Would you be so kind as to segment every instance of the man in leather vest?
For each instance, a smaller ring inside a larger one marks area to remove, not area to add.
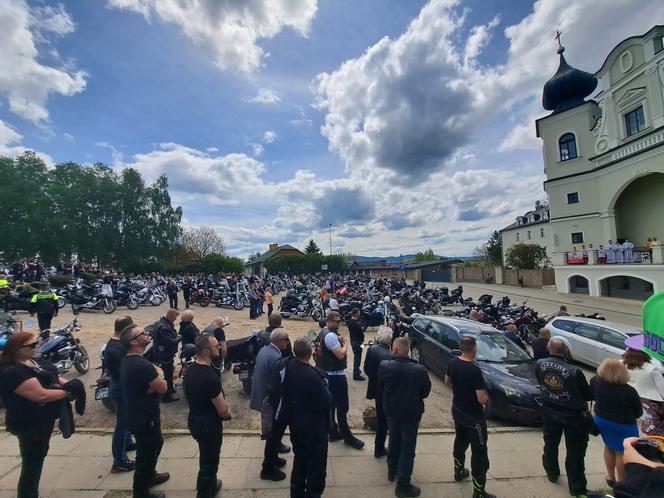
[[[558,459],[558,448],[564,432],[567,454],[565,462],[569,491],[572,496],[587,496],[587,485],[584,460],[589,438],[589,434],[583,423],[584,418],[583,414],[588,411],[587,402],[593,399],[592,391],[582,371],[565,360],[569,353],[562,340],[554,338],[549,341],[548,348],[551,357],[537,360],[536,374],[542,394],[543,433],[544,441],[543,464],[549,481],[556,482],[560,474]]]
[[[329,438],[331,442],[343,439],[346,444],[356,449],[360,449],[364,446],[364,442],[354,436],[351,431],[347,421],[347,414],[349,407],[348,386],[345,371],[347,364],[347,353],[348,343],[339,335],[338,330],[341,319],[339,312],[331,310],[326,317],[326,325],[321,331],[316,341],[320,353],[315,359],[317,367],[327,373],[330,391],[332,396],[332,407],[330,415],[330,429]]]
[[[177,352],[180,339],[174,325],[175,320],[180,313],[174,309],[169,309],[163,317],[157,322],[153,335],[155,351],[155,358],[157,362],[163,370],[165,379],[168,385],[167,393],[162,397],[162,402],[167,403],[180,399],[172,395],[176,393],[173,385],[174,365],[174,358]]]

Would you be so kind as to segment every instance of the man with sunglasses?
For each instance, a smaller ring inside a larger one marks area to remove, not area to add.
[[[217,494],[221,488],[223,482],[217,478],[223,435],[222,420],[229,416],[229,409],[223,394],[220,376],[212,365],[213,361],[221,355],[221,347],[215,336],[203,335],[196,338],[196,361],[187,369],[184,379],[184,390],[189,405],[188,426],[193,438],[197,441],[199,449],[199,470],[197,480],[197,498],[211,498]]]
[[[127,428],[136,436],[136,450],[135,469],[133,481],[133,498],[165,498],[164,492],[150,492],[150,488],[167,481],[170,477],[170,473],[156,473],[156,464],[163,445],[160,416],[160,400],[162,395],[167,393],[168,387],[163,371],[143,357],[145,350],[151,339],[144,329],[133,323],[122,331],[120,339],[127,352],[121,364],[120,375],[124,397]]]
[[[332,395],[333,406],[330,415],[330,429],[329,438],[331,442],[343,439],[346,444],[356,449],[362,449],[365,443],[353,435],[347,421],[347,413],[349,409],[348,384],[345,373],[347,365],[347,355],[348,343],[340,336],[338,331],[341,318],[338,311],[330,311],[326,318],[326,325],[321,331],[316,341],[316,355],[315,359],[317,367],[326,372],[328,376],[329,388]]]

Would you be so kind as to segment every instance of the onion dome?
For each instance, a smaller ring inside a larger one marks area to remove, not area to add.
[[[584,103],[586,98],[594,91],[599,81],[591,74],[584,71],[573,68],[567,63],[563,55],[564,47],[559,47],[558,52],[560,59],[559,68],[553,77],[545,84],[543,92],[542,103],[544,109],[551,110],[554,114],[568,110]]]

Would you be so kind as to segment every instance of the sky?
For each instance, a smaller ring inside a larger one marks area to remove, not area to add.
[[[80,0],[62,3],[36,0],[0,0],[0,155],[14,157],[27,149],[36,151],[51,167],[70,160],[81,164],[105,163],[118,170],[136,167],[149,183],[165,172],[174,205],[182,205],[184,226],[210,225],[224,238],[229,254],[242,257],[267,250],[268,243],[292,244],[301,248],[312,237],[327,254],[332,231],[332,252],[374,256],[407,254],[431,248],[438,254],[452,256],[473,255],[473,249],[546,197],[541,148],[533,120],[546,114],[541,105],[542,86],[557,70],[555,31],[560,29],[568,63],[591,73],[598,70],[611,49],[626,37],[640,35],[664,20],[660,0],[267,0]]]

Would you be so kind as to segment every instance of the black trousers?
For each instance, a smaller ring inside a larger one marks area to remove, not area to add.
[[[54,425],[54,420],[41,427],[36,427],[29,431],[17,434],[21,459],[21,471],[17,488],[17,498],[38,498],[39,494],[38,489],[44,461],[49,449],[49,444]]]
[[[385,449],[385,444],[388,428],[387,418],[382,405],[382,400],[380,397],[376,397],[375,402],[377,418],[377,422],[375,440],[374,452],[376,453]]]
[[[250,304],[249,309],[250,319],[253,319],[257,317],[257,305],[258,301],[255,299],[250,299]]]
[[[581,495],[587,493],[587,482],[585,474],[585,456],[589,438],[588,433],[580,427],[577,420],[571,420],[566,423],[542,410],[544,423],[543,428],[544,447],[543,458],[543,465],[548,476],[558,476],[560,472],[558,460],[558,449],[563,433],[565,438],[566,450],[565,467],[567,475],[569,491],[571,495]]]
[[[290,486],[290,498],[317,498],[321,497],[325,488],[328,443],[327,434],[323,433],[313,435],[307,431],[301,433],[291,426],[291,440],[293,447],[294,458]]]
[[[184,293],[183,291],[183,296],[185,303],[186,308],[189,308],[190,302],[190,293]]]
[[[169,307],[173,309],[177,308],[178,306],[178,295],[176,294],[170,294],[169,292],[168,296],[169,302]]]
[[[133,480],[133,498],[144,498],[149,496],[150,483],[156,474],[156,466],[163,444],[163,439],[160,426],[160,420],[152,422],[152,426],[136,427],[131,428],[136,440],[136,449],[135,468]]]
[[[264,458],[262,465],[262,470],[269,470],[277,467],[276,463],[279,457],[278,451],[286,428],[285,426],[281,426],[275,422],[270,436],[265,439]]]
[[[197,441],[199,449],[199,470],[197,478],[197,498],[211,498],[215,495],[217,475],[220,459],[220,454],[223,438],[223,427],[220,419],[207,419],[196,417],[189,420],[189,429],[194,439]]]
[[[54,316],[54,312],[38,312],[37,315],[38,323],[40,331],[51,328],[51,324],[53,316]]]
[[[273,310],[273,304],[271,303],[269,304],[267,304],[267,309],[268,317],[272,314]]]
[[[168,390],[166,396],[175,393],[173,377],[174,375],[174,360],[172,359],[167,362],[160,362],[160,365],[164,373],[164,376],[168,386]]]
[[[455,422],[455,437],[453,453],[455,469],[458,468],[463,469],[465,462],[465,454],[469,446],[471,447],[471,473],[473,480],[474,489],[483,489],[486,482],[486,474],[489,469],[489,465],[487,441],[487,427],[485,421],[474,424],[465,424]]]
[[[348,386],[347,380],[345,375],[328,375],[329,388],[332,396],[332,408],[330,414],[330,434],[340,433],[345,437],[351,436],[351,431],[347,421],[347,413],[349,409]]]

